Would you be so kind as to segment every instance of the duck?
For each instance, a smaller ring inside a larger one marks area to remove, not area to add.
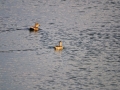
[[[59,45],[54,47],[56,51],[57,50],[63,50],[62,41],[59,41]]]
[[[39,29],[40,24],[36,22],[35,25],[30,27],[30,31],[38,31]]]

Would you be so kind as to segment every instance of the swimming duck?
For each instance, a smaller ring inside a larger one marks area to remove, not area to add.
[[[35,23],[35,25],[31,27],[30,28],[31,31],[38,31],[39,29],[40,24],[39,23]]]
[[[59,45],[54,47],[56,51],[57,50],[63,50],[62,42],[60,41],[59,40]]]

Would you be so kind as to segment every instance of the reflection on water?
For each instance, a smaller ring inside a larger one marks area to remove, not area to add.
[[[23,0],[22,1],[18,0],[14,1],[14,0],[5,1],[7,0],[1,0],[0,3],[0,65],[0,90],[119,90],[120,86],[120,69],[120,33],[119,31],[120,27],[120,1],[118,0],[65,0],[43,0],[45,1],[37,0],[35,1],[31,0],[27,1]],[[39,22],[41,26],[39,31],[35,32],[29,31],[29,27],[35,22]],[[58,43],[58,41],[62,41],[65,48],[61,51],[55,51],[54,48]]]

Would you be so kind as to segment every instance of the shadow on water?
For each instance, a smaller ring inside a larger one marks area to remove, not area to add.
[[[22,30],[28,30],[29,32],[29,28],[8,28],[5,30],[0,30],[0,33],[5,32],[9,32]]]
[[[19,51],[17,52],[22,51],[35,51],[39,49],[40,48],[36,48],[34,49],[25,49],[21,50],[23,49],[17,50],[12,50],[4,51],[0,51],[2,53],[6,53],[15,52]]]

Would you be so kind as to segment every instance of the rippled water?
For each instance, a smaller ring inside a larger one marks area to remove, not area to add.
[[[0,3],[0,90],[119,90],[120,88],[120,0],[1,0]],[[40,31],[36,32],[29,32],[29,27],[35,23],[35,22],[39,22],[41,24]],[[53,47],[58,44],[59,40],[63,42],[64,50],[59,52],[55,51]]]

